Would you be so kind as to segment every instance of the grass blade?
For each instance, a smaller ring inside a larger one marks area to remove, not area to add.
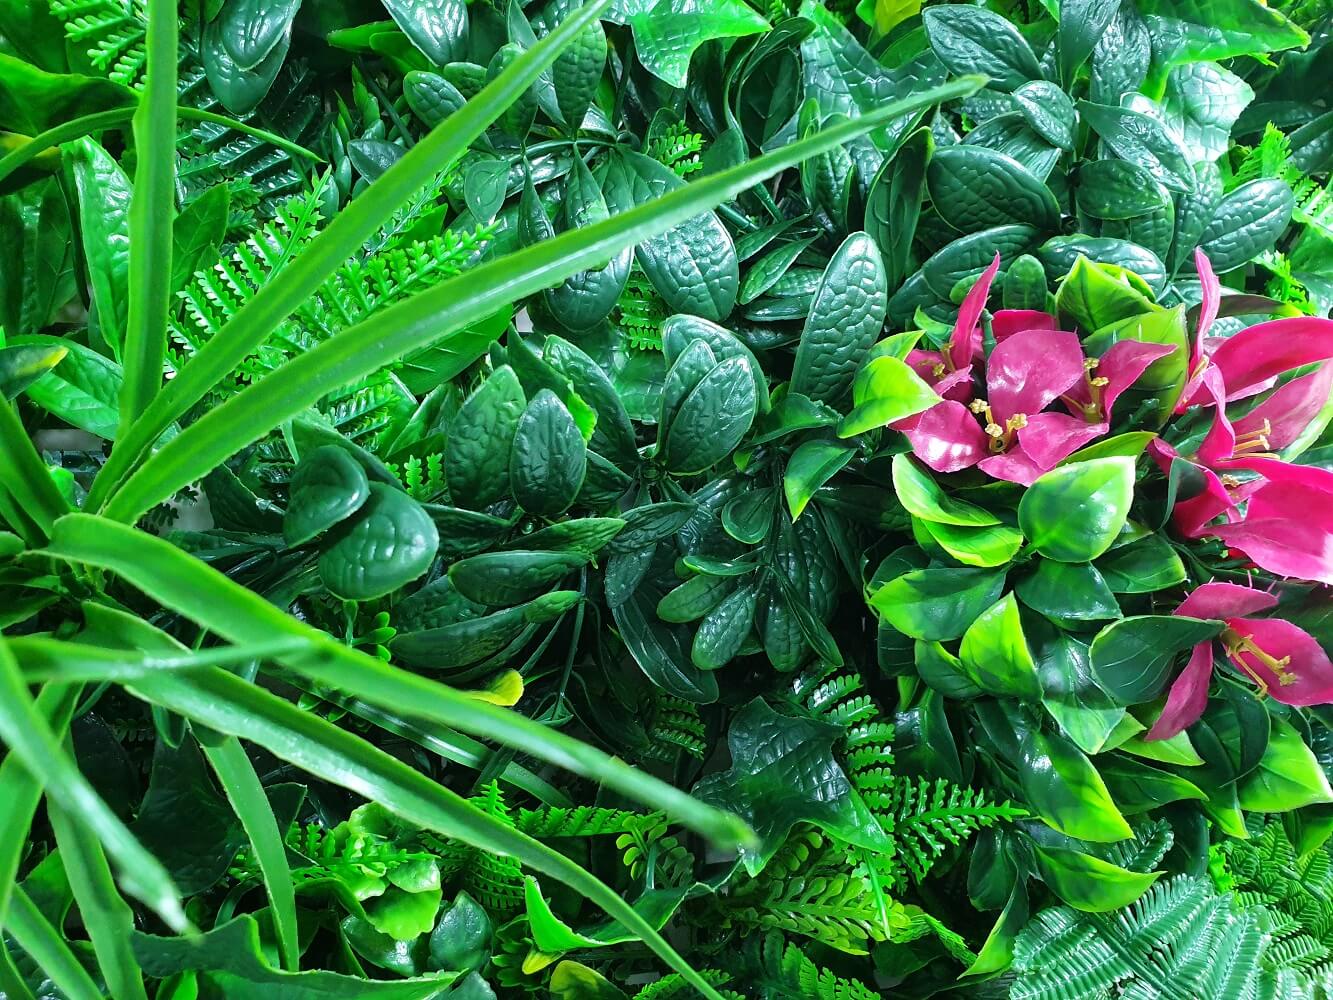
[[[530,86],[606,7],[610,0],[592,0],[565,19],[556,29],[518,58],[478,94],[416,144],[365,191],[352,200],[280,275],[266,285],[190,360],[134,425],[119,437],[116,448],[91,488],[86,509],[96,510],[169,424],[202,399],[323,283],[408,199],[458,156]]]
[[[11,893],[16,881],[28,833],[41,798],[42,785],[12,752],[0,764],[0,926],[4,925]],[[36,710],[46,721],[54,737],[63,741],[82,692],[82,685],[46,684],[36,698]]]
[[[209,666],[233,665],[257,659],[269,659],[306,649],[306,643],[299,639],[289,638],[261,643],[222,646],[198,650],[180,648],[160,653],[114,649],[64,642],[41,637],[13,637],[8,640],[11,652],[20,665],[25,681],[32,683],[47,681],[127,682],[157,671],[187,671]]]
[[[147,0],[146,63],[145,87],[133,122],[137,161],[129,216],[128,313],[124,349],[118,437],[134,422],[161,389],[168,338],[175,201],[177,63],[178,59],[178,14],[176,2]]]
[[[641,938],[657,955],[711,1000],[722,998],[619,894],[569,858],[489,815],[455,793],[369,743],[311,713],[303,712],[288,702],[215,667],[189,679],[169,674],[156,674],[130,689],[140,696],[222,732],[247,739],[300,768],[378,803],[411,823],[462,840],[482,850],[512,856],[524,866],[552,876],[577,891]]]
[[[148,1000],[141,972],[130,945],[130,936],[135,924],[133,912],[117,891],[104,853],[99,843],[83,825],[63,809],[53,804],[47,809],[62,859],[83,922],[91,939],[102,975],[114,1000]]]
[[[478,737],[499,741],[608,786],[679,820],[723,847],[733,847],[752,836],[740,819],[698,801],[660,780],[612,758],[597,749],[509,710],[486,704],[444,684],[404,671],[341,643],[289,615],[260,596],[164,540],[96,516],[75,513],[59,520],[47,554],[113,571],[157,601],[234,643],[286,637],[306,640],[308,652],[278,656],[284,666],[314,682],[397,712],[433,721]]]
[[[300,955],[295,895],[283,838],[267,796],[250,760],[238,740],[232,735],[215,742],[198,733],[203,751],[217,774],[221,785],[248,837],[263,877],[271,906],[283,970],[298,972]]]
[[[0,395],[0,480],[20,507],[44,533],[48,533],[54,520],[68,511],[69,507],[50,475],[46,465],[22,424],[12,403]]]
[[[0,738],[24,767],[30,770],[52,800],[79,816],[93,830],[115,862],[124,888],[155,911],[171,928],[182,931],[190,926],[167,870],[139,842],[88,783],[36,707],[5,640],[0,637]]]
[[[809,157],[834,148],[901,115],[974,92],[985,80],[981,77],[966,77],[896,102],[735,167],[705,177],[617,216],[583,229],[572,230],[454,277],[380,312],[293,358],[278,370],[202,416],[144,462],[105,505],[106,516],[129,523],[191,482],[197,481],[232,454],[310,406],[327,393],[348,384],[417,349],[443,340],[494,313],[501,307],[605,261],[624,248],[668,230]],[[471,338],[457,342],[462,366],[483,354],[490,343]]]
[[[38,965],[67,1000],[103,1000],[103,993],[85,970],[56,929],[21,888],[16,886],[10,911],[5,926],[19,945]]]

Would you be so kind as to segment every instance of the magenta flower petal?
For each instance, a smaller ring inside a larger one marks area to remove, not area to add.
[[[1038,464],[1020,447],[1010,447],[1007,452],[988,456],[978,463],[978,468],[993,478],[1010,482],[1029,487],[1050,468]]]
[[[960,308],[950,339],[948,348],[955,368],[963,368],[981,355],[982,333],[979,321],[993,282],[1001,263],[1001,257],[997,251],[992,262],[968,291]]]
[[[1188,367],[1187,380],[1175,409],[1176,414],[1183,413],[1187,407],[1195,403],[1199,388],[1199,383],[1208,364],[1208,332],[1216,318],[1220,304],[1220,284],[1205,253],[1199,248],[1195,250],[1195,263],[1202,290],[1200,313],[1193,341]]]
[[[1279,388],[1267,399],[1245,416],[1235,421],[1233,426],[1237,436],[1262,434],[1267,443],[1264,451],[1277,451],[1290,445],[1319,413],[1328,400],[1333,387],[1333,364],[1324,364],[1315,371],[1292,380]],[[1265,421],[1268,429],[1265,433]]]
[[[1198,586],[1175,610],[1175,614],[1189,617],[1221,620],[1246,616],[1276,607],[1278,600],[1274,595],[1250,587],[1220,582],[1211,582]]]
[[[991,318],[991,331],[998,344],[1014,334],[1029,330],[1058,330],[1058,321],[1056,317],[1043,311],[1034,310],[1010,309],[996,311]]]
[[[1017,414],[1035,415],[1083,379],[1084,373],[1082,348],[1076,334],[1062,331],[1030,330],[1014,335],[995,347],[987,360],[988,399],[997,422],[1003,423],[1006,419]]]
[[[1228,399],[1243,398],[1263,390],[1273,378],[1289,370],[1333,358],[1333,320],[1303,316],[1280,319],[1259,324],[1242,330],[1222,343],[1212,355],[1212,364],[1222,371]]]
[[[1022,450],[1036,466],[1047,472],[1089,442],[1107,432],[1108,426],[1105,422],[1089,423],[1082,419],[1057,412],[1046,412],[1029,417],[1026,426],[1017,431],[1017,439]]]
[[[919,349],[911,349],[905,359],[906,364],[925,381],[933,385],[946,374],[948,370],[943,370],[945,362],[942,353],[938,351]]]
[[[1216,533],[1215,529],[1209,526],[1216,518],[1225,514],[1230,521],[1238,519],[1237,508],[1241,498],[1230,493],[1217,474],[1211,470],[1203,467],[1197,467],[1205,479],[1205,489],[1197,495],[1185,500],[1178,500],[1173,510],[1172,517],[1177,528],[1188,537],[1194,538]]]
[[[1222,524],[1200,529],[1197,535],[1215,535],[1231,547],[1245,553],[1259,567],[1278,576],[1288,576],[1295,580],[1314,580],[1333,585],[1333,533],[1316,519],[1309,519],[1307,507],[1305,512],[1295,509],[1286,517],[1256,517],[1253,512],[1235,524]],[[1302,503],[1309,503],[1308,497],[1292,497]],[[1324,496],[1322,503],[1328,503],[1328,497]],[[1180,514],[1180,504],[1175,509]]]
[[[1116,399],[1140,377],[1152,363],[1176,351],[1175,345],[1143,343],[1131,340],[1126,340],[1114,344],[1100,360],[1093,375],[1108,378],[1108,384],[1102,389],[1102,413],[1108,420]]]
[[[1211,267],[1211,263],[1202,248],[1196,248],[1194,257],[1197,273],[1201,284],[1202,296],[1200,313],[1196,330],[1196,345],[1201,346],[1218,314],[1220,305],[1220,283]]]
[[[1290,622],[1279,619],[1248,619],[1228,623],[1235,632],[1251,640],[1266,656],[1242,649],[1230,655],[1241,661],[1268,684],[1268,695],[1284,704],[1303,707],[1333,702],[1333,663],[1317,641],[1311,635]],[[1276,669],[1266,661],[1269,657],[1277,660],[1290,659]]]
[[[913,419],[913,426],[906,426],[907,421],[894,425],[895,429],[902,430],[912,445],[914,453],[933,470],[944,473],[955,472],[975,465],[987,455],[989,442],[976,417],[967,407],[956,401],[943,401]]]
[[[1160,716],[1145,736],[1146,741],[1170,739],[1190,726],[1202,715],[1206,706],[1208,690],[1213,670],[1212,642],[1204,642],[1196,645],[1187,664],[1170,688],[1166,703]]]
[[[1215,407],[1213,422],[1197,453],[1198,460],[1209,466],[1215,466],[1228,460],[1233,456],[1236,445],[1236,433],[1226,414],[1225,386],[1219,369],[1210,366],[1206,369],[1200,382],[1200,395],[1211,400]]]
[[[946,375],[933,386],[942,398],[966,404],[972,400],[974,393],[973,376],[973,365],[968,365]]]

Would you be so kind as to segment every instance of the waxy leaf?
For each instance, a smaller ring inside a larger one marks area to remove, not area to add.
[[[1086,562],[1096,558],[1108,549],[1125,523],[1133,493],[1134,479],[1134,460],[1129,458],[1115,457],[1076,463],[1060,467],[1040,477],[1024,494],[1018,510],[1020,528],[1037,551],[1048,558],[1064,562]]]
[[[587,461],[587,448],[583,437],[566,407],[553,392],[544,388],[531,399],[518,422],[509,459],[509,478],[514,497],[526,512],[549,517],[561,513],[572,504],[584,481]]]
[[[506,366],[496,370],[464,403],[451,424],[445,452],[446,474],[454,501],[465,506],[484,507],[507,492],[509,487],[510,452],[526,402],[522,387],[512,369]]]
[[[1062,737],[1033,729],[1025,732],[1019,742],[1018,778],[1030,806],[1044,823],[1067,836],[1094,842],[1113,842],[1132,836],[1132,830],[1116,806],[1095,767],[1082,752]]]
[[[324,446],[303,457],[292,477],[289,487],[289,500],[283,523],[284,540],[291,546],[301,545],[353,514],[368,500],[370,495],[369,482],[364,469],[344,450],[334,446]]]
[[[460,594],[480,604],[495,606],[515,605],[533,599],[571,572],[586,564],[588,557],[576,552],[521,550],[482,553],[456,562],[449,569],[449,578]]]
[[[438,530],[421,505],[400,490],[377,482],[369,484],[369,497],[350,522],[350,526],[325,549],[318,562],[320,575],[330,592],[343,599],[357,601],[368,600],[388,594],[424,574],[435,557],[439,542]]]
[[[967,629],[962,639],[959,658],[970,679],[985,693],[1035,702],[1042,697],[1036,666],[1025,635],[1014,595],[1010,593],[982,613]]]
[[[740,859],[752,875],[761,871],[784,841],[795,823],[810,823],[843,840],[873,850],[882,850],[888,840],[832,754],[834,743],[841,738],[842,728],[827,723],[780,715],[760,699],[754,699],[733,718],[727,741],[733,764],[728,771],[707,776],[692,789],[695,797],[733,811],[749,823],[760,839],[755,848],[743,848]]]
[[[947,640],[960,638],[978,617],[999,599],[1005,576],[1004,569],[918,569],[901,575],[881,587],[870,596],[870,603],[890,625],[912,638],[924,640]]]
[[[1179,653],[1201,642],[1208,642],[1221,631],[1223,623],[1182,616],[1145,615],[1127,618],[1105,627],[1093,642],[1091,652],[1093,668],[1102,687],[1123,704],[1130,705],[1148,701],[1163,693],[1172,676],[1171,669]]]

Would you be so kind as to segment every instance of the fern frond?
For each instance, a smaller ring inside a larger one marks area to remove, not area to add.
[[[1016,1000],[1099,1000],[1112,994],[1144,1000],[1172,1000],[1185,997],[1253,998],[1264,975],[1262,960],[1266,939],[1257,910],[1241,910],[1230,895],[1215,895],[1207,881],[1187,875],[1157,882],[1128,909],[1103,914],[1085,913],[1066,907],[1050,908],[1037,915],[1015,942],[1013,967],[1017,975],[1010,996]]]
[[[696,705],[670,695],[661,694],[654,701],[652,718],[647,728],[649,744],[647,755],[661,760],[672,761],[680,751],[702,761],[707,749],[705,726]]]
[[[86,54],[92,65],[115,82],[131,87],[140,87],[146,64],[146,22],[143,0],[50,0],[50,12],[63,23],[66,37],[72,47]]]
[[[685,177],[703,167],[700,156],[704,143],[703,136],[691,130],[688,125],[682,122],[678,122],[668,127],[648,145],[645,153],[670,168],[679,176]]]
[[[1005,804],[988,803],[982,791],[956,785],[944,779],[909,778],[894,776],[881,788],[865,789],[862,794],[873,812],[890,820],[894,838],[903,861],[915,879],[920,881],[950,846],[957,846],[978,830],[999,821],[1016,819],[1026,815],[1026,810]]]
[[[876,716],[876,707],[859,676],[828,664],[818,663],[803,671],[794,678],[790,690],[794,698],[814,717],[845,727],[864,722]]]
[[[644,273],[636,264],[631,270],[626,286],[614,308],[613,322],[632,349],[640,351],[660,351],[662,347],[661,325],[668,316],[668,309],[664,301],[659,297]]]
[[[585,837],[623,833],[646,821],[659,821],[664,818],[661,813],[643,814],[630,811],[582,805],[575,807],[547,807],[535,810],[521,809],[515,825],[522,832],[530,836],[542,838],[565,837]]]
[[[681,976],[673,973],[645,986],[634,994],[634,1000],[691,1000],[698,995],[697,990]],[[723,987],[731,981],[731,976],[721,970],[699,970],[700,976],[713,987]],[[744,994],[728,989],[718,989],[719,994],[728,1000],[746,1000]]]
[[[668,824],[663,814],[650,814],[628,820],[625,831],[618,836],[615,842],[618,849],[622,851],[622,861],[636,880],[652,872],[647,884],[656,886],[681,885],[694,880],[695,856],[675,837],[668,834]]]

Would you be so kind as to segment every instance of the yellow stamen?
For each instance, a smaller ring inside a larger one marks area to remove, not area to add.
[[[946,365],[942,362],[937,362],[932,369],[932,373],[935,378],[942,378],[946,373]]]
[[[1245,653],[1270,670],[1278,679],[1280,685],[1284,687],[1295,683],[1298,679],[1297,675],[1290,670],[1291,656],[1286,656],[1279,658],[1273,656],[1258,646],[1251,636],[1242,635],[1231,628],[1223,629],[1221,639],[1228,656],[1235,664],[1260,685],[1262,694],[1266,694],[1269,686],[1257,672],[1240,654]]]

